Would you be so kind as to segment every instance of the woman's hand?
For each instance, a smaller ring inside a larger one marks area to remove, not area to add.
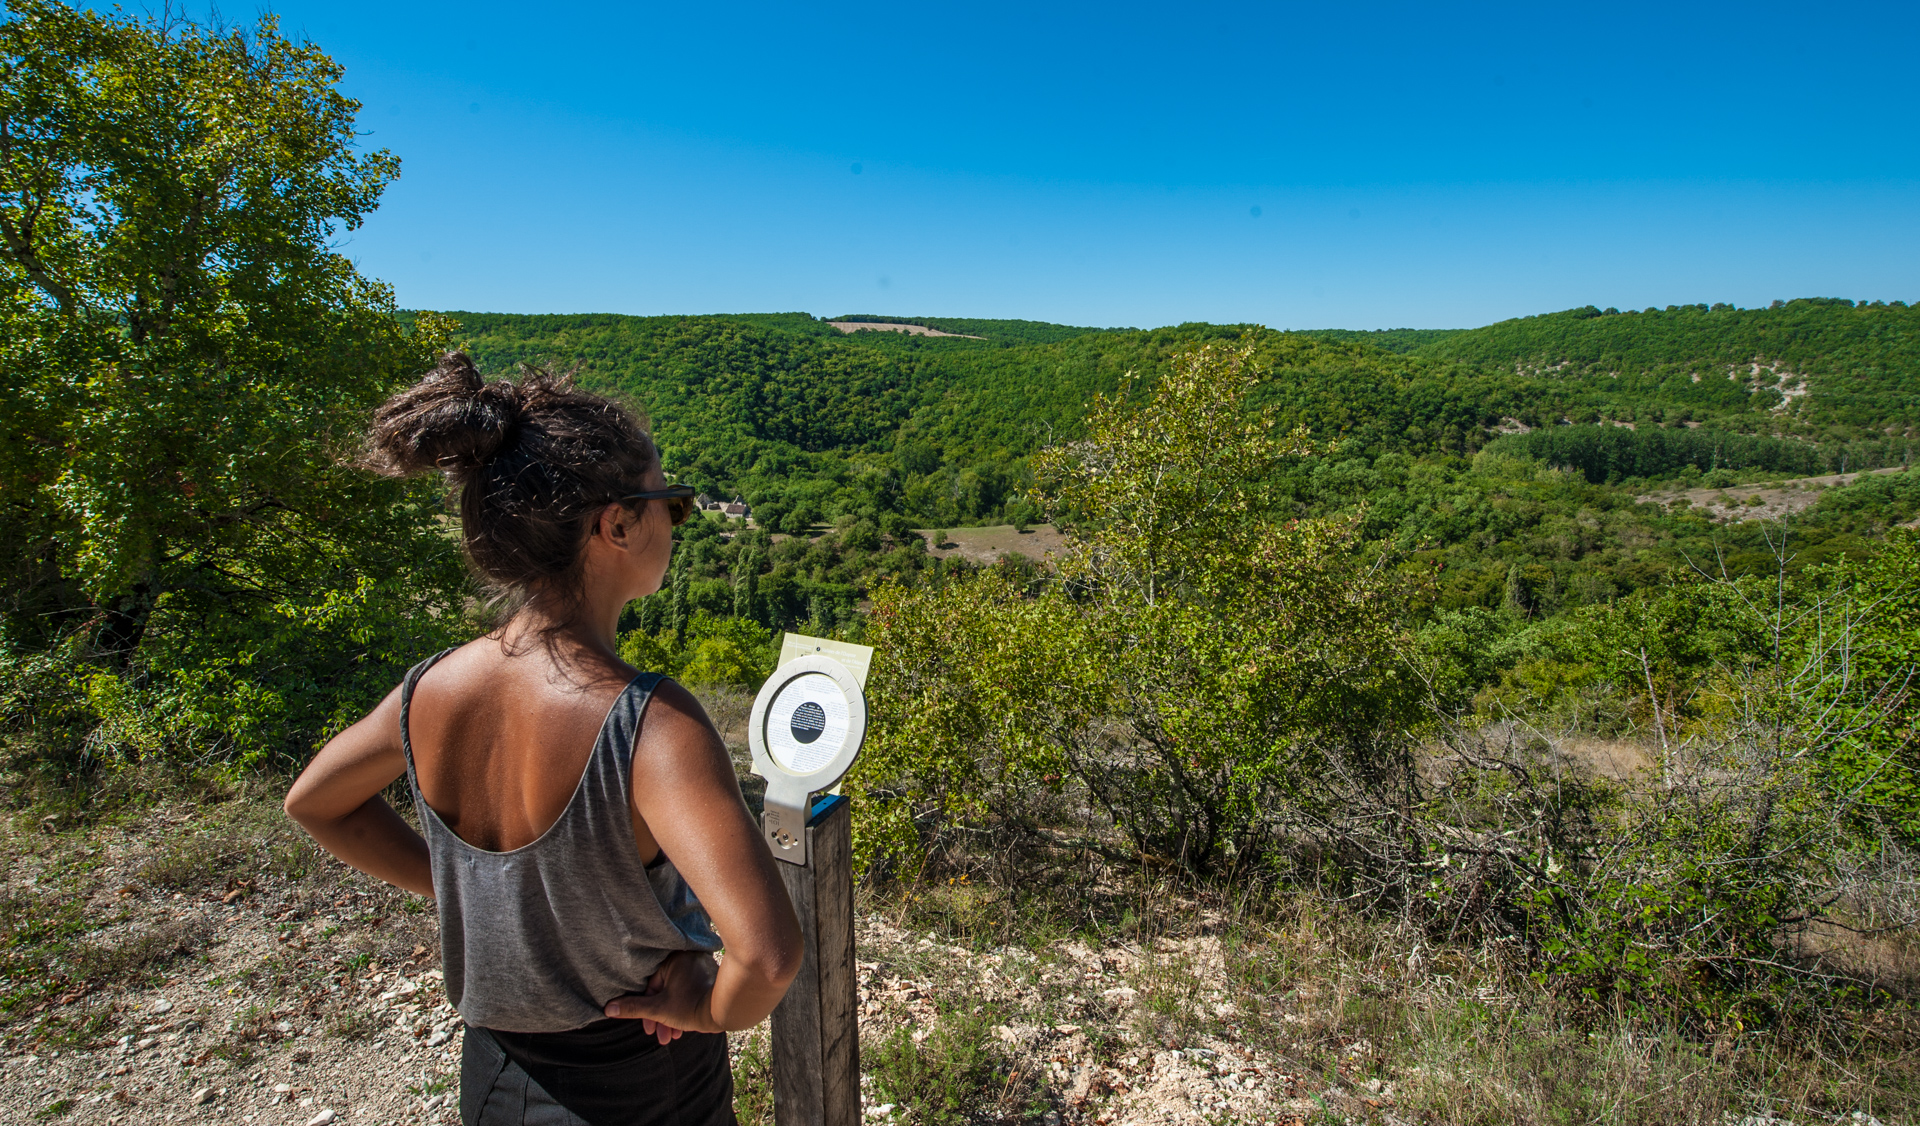
[[[615,998],[604,1007],[605,1015],[611,1018],[641,1019],[644,1031],[657,1037],[662,1046],[677,1038],[685,1031],[720,1032],[710,1013],[710,999],[717,972],[716,960],[705,952],[677,951],[668,955],[650,978],[645,992]]]

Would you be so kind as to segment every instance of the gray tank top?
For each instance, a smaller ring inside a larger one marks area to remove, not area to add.
[[[604,1019],[604,1004],[617,996],[642,991],[659,962],[675,950],[717,950],[721,944],[696,897],[664,853],[652,865],[642,864],[632,826],[629,797],[631,757],[646,705],[662,676],[646,672],[633,677],[609,710],[577,787],[556,823],[532,843],[505,853],[470,846],[447,827],[420,795],[408,728],[412,694],[420,676],[451,649],[410,669],[402,688],[401,733],[412,796],[428,844],[442,937],[443,967],[451,1001],[469,1025],[516,1032],[564,1032]]]

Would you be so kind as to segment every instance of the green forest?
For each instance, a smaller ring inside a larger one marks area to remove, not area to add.
[[[850,628],[874,581],[931,572],[920,530],[1035,521],[1045,505],[1029,463],[1036,451],[1079,439],[1086,409],[1100,393],[1148,397],[1180,350],[1208,341],[1247,344],[1263,376],[1250,401],[1278,405],[1277,425],[1304,428],[1322,447],[1273,472],[1275,486],[1299,515],[1362,514],[1367,539],[1411,565],[1441,568],[1433,609],[1498,608],[1513,600],[1546,615],[1635,592],[1691,560],[1720,558],[1740,574],[1769,560],[1759,525],[1638,498],[1660,488],[1719,488],[1906,465],[1920,376],[1920,311],[1905,305],[1802,298],[1751,311],[1700,305],[1632,313],[1579,309],[1461,331],[1277,332],[1246,325],[1090,330],[1017,322],[861,315],[985,337],[978,340],[839,331],[805,313],[690,317],[534,316],[449,312],[460,339],[488,369],[508,375],[524,362],[573,371],[589,385],[622,393],[646,408],[677,479],[753,506],[755,529],[693,556],[694,609],[729,614],[745,561],[756,571],[756,618],[772,629],[822,621]],[[1795,568],[1862,552],[1888,529],[1916,515],[1906,478],[1866,477],[1827,491],[1792,518]],[[813,545],[772,544],[771,534],[806,536]]]
[[[1054,938],[1133,908],[1091,905],[1119,884],[1261,911],[1307,900],[1371,927],[1396,964],[1457,956],[1548,1002],[1556,1028],[1657,1027],[1685,1050],[1766,1072],[1781,1044],[1855,1061],[1920,1106],[1920,1076],[1896,1054],[1920,988],[1914,873],[1920,863],[1920,476],[1909,472],[1920,413],[1920,305],[1829,297],[1544,313],[1475,328],[1281,331],[1250,324],[1087,328],[1018,320],[878,314],[552,315],[410,309],[336,250],[399,174],[399,157],[364,146],[337,62],[265,20],[248,34],[9,0],[0,51],[0,364],[0,736],[5,802],[30,825],[121,815],[163,788],[278,784],[427,655],[492,628],[439,485],[375,477],[359,463],[370,412],[457,347],[499,379],[539,365],[639,407],[675,480],[752,506],[751,521],[706,515],[683,526],[665,588],[624,611],[625,658],[735,699],[771,672],[781,630],[873,644],[873,739],[850,782],[864,889],[971,942],[1027,941],[1006,929],[1045,913]],[[7,899],[0,1026],[47,1036],[37,968],[42,917]],[[973,564],[936,551],[942,535],[970,525],[1046,525],[1065,535],[1056,557]],[[838,331],[829,319],[918,324],[957,336]],[[1628,756],[1632,770],[1596,768],[1593,747]]]

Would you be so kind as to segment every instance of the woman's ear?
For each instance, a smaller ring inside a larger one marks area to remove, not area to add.
[[[634,514],[618,503],[609,503],[596,519],[595,536],[605,536],[610,545],[624,549],[637,528],[638,520]]]

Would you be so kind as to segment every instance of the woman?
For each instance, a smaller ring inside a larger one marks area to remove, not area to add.
[[[699,703],[678,683],[628,667],[615,652],[621,609],[660,588],[672,551],[672,529],[692,512],[691,489],[667,487],[652,440],[620,406],[539,373],[487,384],[459,353],[375,413],[370,462],[391,476],[441,470],[458,495],[463,541],[472,568],[513,610],[500,629],[420,663],[376,709],[328,743],[292,787],[284,808],[329,851],[360,870],[438,901],[446,985],[467,1026],[460,1080],[465,1123],[733,1123],[725,1032],[756,1026],[781,999],[802,957],[798,924],[771,857],[742,801],[730,759]],[[404,772],[426,835],[414,832],[377,794]]]

